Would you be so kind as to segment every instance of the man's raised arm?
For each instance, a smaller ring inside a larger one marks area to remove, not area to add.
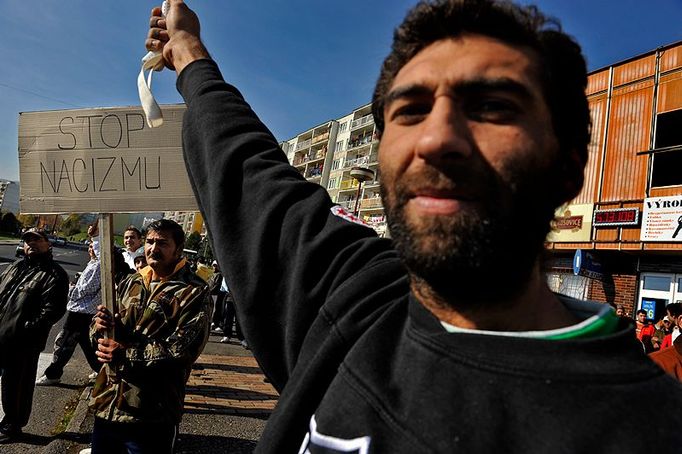
[[[236,88],[226,83],[200,40],[198,17],[181,1],[172,1],[166,18],[160,17],[160,9],[153,9],[146,46],[148,50],[162,51],[168,67],[176,70],[179,76],[177,86],[187,105],[183,123],[183,149],[189,175],[200,209],[206,220],[215,253],[236,300],[242,327],[257,358],[275,386],[282,388],[306,345],[310,354],[325,340],[331,327],[331,323],[321,323],[325,328],[319,331],[311,329],[322,307],[336,288],[359,273],[362,268],[387,255],[394,257],[389,241],[378,239],[372,229],[342,219],[332,214],[333,204],[325,189],[307,181],[290,165],[274,137],[253,111]]]

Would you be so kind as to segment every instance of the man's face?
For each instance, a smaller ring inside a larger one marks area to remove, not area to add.
[[[141,238],[136,232],[131,230],[124,231],[124,244],[129,251],[136,251],[142,245]]]
[[[170,275],[181,258],[181,253],[169,232],[150,230],[146,236],[144,252],[147,263],[156,273],[162,277]]]
[[[143,255],[136,258],[135,257],[134,263],[136,270],[136,271],[140,271],[143,268],[147,266],[146,260],[144,256],[145,255]]]
[[[637,316],[637,321],[641,323],[644,323],[646,320],[646,315],[643,313],[638,313]]]
[[[455,293],[458,297],[489,299],[517,293],[524,287],[544,241],[556,203],[556,170],[559,147],[552,125],[550,112],[542,92],[535,55],[531,50],[507,45],[497,40],[477,35],[465,35],[459,39],[438,41],[422,50],[399,71],[387,96],[384,112],[385,128],[381,140],[379,157],[383,199],[392,235],[413,277],[426,281],[441,294]],[[495,276],[496,285],[484,285]]]
[[[49,251],[50,245],[49,241],[42,237],[38,235],[28,235],[24,240],[24,251],[27,256],[33,256],[47,253]]]
[[[617,308],[616,311],[616,315],[620,317],[624,316],[624,309],[622,308]]]

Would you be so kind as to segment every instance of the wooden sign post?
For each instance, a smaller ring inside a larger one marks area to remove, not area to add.
[[[115,313],[115,302],[113,258],[113,242],[114,238],[113,231],[113,218],[112,214],[101,214],[99,220],[99,229],[101,241],[100,248],[101,295],[103,304],[113,316]],[[114,329],[112,328],[107,334],[107,338],[114,338]]]

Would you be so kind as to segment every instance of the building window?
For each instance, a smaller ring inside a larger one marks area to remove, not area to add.
[[[337,159],[333,161],[331,170],[337,170],[340,166],[340,159]]]
[[[657,115],[655,142],[654,147],[657,149],[678,146],[680,149],[673,150],[654,154],[653,159],[651,182],[652,187],[656,187],[682,185],[682,174],[679,170],[682,166],[682,128],[679,127],[682,121],[682,109],[663,113]]]
[[[343,149],[344,142],[342,139],[341,141],[337,141],[336,144],[335,151],[342,151]]]
[[[343,132],[346,131],[348,124],[348,122],[345,122],[341,123],[339,128],[339,132]]]
[[[332,178],[331,180],[330,178],[328,185],[328,189],[332,189],[336,188],[336,178]]]

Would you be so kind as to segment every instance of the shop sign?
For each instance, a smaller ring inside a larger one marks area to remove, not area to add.
[[[612,209],[594,210],[593,227],[607,227],[630,226],[635,226],[639,224],[639,208],[624,208]]]
[[[656,304],[656,300],[654,299],[643,298],[642,300],[641,307],[640,309],[645,311],[647,315],[646,316],[647,319],[652,320],[654,319],[655,315]]]
[[[603,268],[600,262],[590,253],[580,249],[578,249],[574,255],[573,266],[573,271],[575,275],[587,277],[593,279],[602,280],[604,276]]]
[[[551,230],[547,238],[547,242],[590,242],[591,236],[593,213],[593,204],[580,204],[578,205],[564,205],[555,211],[555,217],[551,222]]]
[[[665,242],[682,242],[682,195],[678,196],[660,197],[646,198],[644,201],[642,217],[642,224],[640,236],[640,241],[645,241],[654,242],[658,241]]]

